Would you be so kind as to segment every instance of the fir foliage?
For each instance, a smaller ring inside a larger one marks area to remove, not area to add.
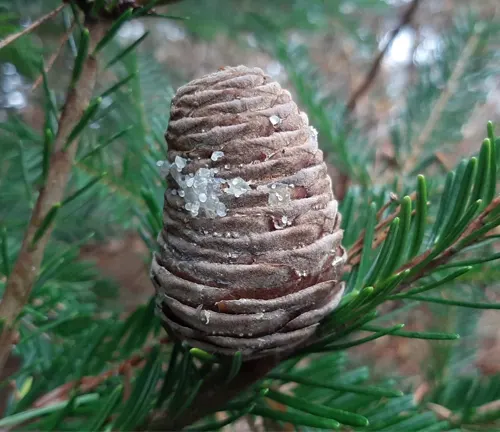
[[[354,40],[373,47],[373,40],[361,42],[337,2],[298,1],[260,2],[236,15],[237,1],[204,2],[184,26],[199,38],[212,38],[218,32],[254,31],[259,45],[285,66],[300,104],[319,131],[320,142],[328,157],[352,182],[339,208],[343,216],[344,245],[349,251],[345,295],[339,308],[322,322],[313,342],[281,363],[218,408],[223,417],[207,413],[198,419],[191,409],[202,401],[205,387],[228,388],[236,381],[244,366],[239,355],[226,359],[167,339],[155,315],[153,298],[126,317],[101,301],[118,289],[115,283],[101,275],[94,263],[79,260],[80,247],[137,231],[152,253],[161,227],[164,183],[156,163],[165,158],[166,146],[163,135],[167,125],[175,70],[168,73],[141,46],[148,43],[148,33],[122,47],[114,37],[122,24],[148,12],[148,7],[123,12],[95,49],[101,61],[101,76],[91,101],[66,142],[80,141],[63,200],[50,210],[33,238],[35,243],[53,226],[53,232],[29,300],[16,322],[20,337],[13,352],[23,360],[20,368],[10,378],[16,389],[0,422],[0,427],[27,430],[161,430],[178,423],[194,430],[217,430],[245,416],[261,417],[276,429],[288,422],[299,430],[432,431],[495,427],[500,420],[498,376],[463,373],[476,353],[473,340],[481,309],[500,309],[484,292],[496,275],[495,229],[500,225],[500,198],[496,186],[500,161],[500,141],[491,122],[485,125],[485,138],[475,154],[461,161],[453,170],[433,170],[437,152],[461,140],[460,130],[471,115],[474,104],[485,99],[484,81],[499,63],[493,48],[498,41],[498,26],[471,15],[458,16],[451,30],[445,34],[436,64],[418,66],[416,82],[409,89],[404,107],[395,114],[391,133],[395,154],[391,166],[373,169],[377,142],[366,146],[367,139],[360,125],[345,121],[346,95],[321,94],[323,79],[302,45],[286,43],[286,32],[296,28],[307,33],[320,30],[334,22]],[[64,98],[50,71],[43,74],[44,129],[34,130],[14,112],[0,126],[1,153],[0,174],[0,294],[12,272],[34,204],[46,182]],[[422,400],[417,400],[400,376],[377,378],[371,364],[356,366],[349,357],[349,349],[382,337],[413,338],[433,341],[433,360],[426,373],[434,387]],[[89,54],[85,24],[66,10],[56,20],[63,30],[66,22],[77,19],[67,46],[74,70],[65,78],[69,86],[78,86],[83,63]],[[14,63],[26,77],[36,78],[44,67],[28,35],[0,51],[0,60]],[[404,330],[406,312],[424,303],[437,315],[448,314],[445,326],[422,332]],[[15,33],[18,9],[0,4],[0,35]],[[193,1],[187,0],[171,8],[182,19],[193,11]],[[386,2],[356,2],[386,13]],[[283,391],[281,384],[292,384],[293,392]],[[315,16],[304,19],[306,9]]]

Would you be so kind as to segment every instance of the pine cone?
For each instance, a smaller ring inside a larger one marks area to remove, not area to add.
[[[339,282],[346,255],[342,245],[341,217],[338,212],[322,151],[318,149],[316,129],[308,125],[308,117],[299,110],[288,92],[258,69],[241,66],[225,68],[189,83],[179,89],[172,102],[170,122],[166,134],[169,150],[162,168],[170,186],[165,193],[164,228],[159,236],[160,252],[154,258],[151,272],[156,291],[160,315],[169,333],[198,348],[225,355],[240,351],[245,359],[260,357],[293,349],[312,335],[320,321],[338,305],[343,292],[343,284]]]

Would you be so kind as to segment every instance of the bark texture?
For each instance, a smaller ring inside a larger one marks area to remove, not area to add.
[[[240,350],[246,359],[284,353],[297,347],[313,334],[320,320],[338,306],[344,286],[339,282],[346,255],[341,243],[340,217],[322,151],[318,149],[316,130],[308,124],[307,115],[299,110],[288,92],[258,68],[227,67],[189,83],[179,89],[172,102],[170,122],[166,134],[169,150],[163,169],[169,183],[164,202],[164,228],[159,236],[160,252],[154,257],[151,274],[157,293],[158,311],[169,333],[193,346],[212,352],[230,355]]]

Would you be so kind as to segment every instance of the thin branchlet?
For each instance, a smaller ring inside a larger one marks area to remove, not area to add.
[[[25,234],[20,251],[6,284],[4,293],[0,306],[0,320],[2,324],[2,331],[0,335],[0,372],[10,353],[15,333],[15,322],[28,300],[37,277],[44,254],[45,248],[52,232],[52,225],[48,226],[40,237],[40,228],[44,223],[51,212],[62,200],[72,167],[78,144],[78,140],[74,140],[70,146],[66,146],[66,142],[71,132],[78,123],[83,113],[89,104],[97,78],[97,60],[93,55],[89,55],[84,61],[81,75],[78,85],[69,90],[59,121],[58,128],[49,165],[46,183],[41,188]],[[88,23],[91,52],[93,48],[104,35],[109,26],[109,21],[94,21]]]

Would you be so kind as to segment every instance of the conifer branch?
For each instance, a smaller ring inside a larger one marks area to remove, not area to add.
[[[253,384],[261,379],[282,361],[286,359],[275,356],[248,361],[243,364],[237,376],[227,384],[224,380],[217,376],[206,382],[188,408],[182,415],[175,418],[173,413],[163,412],[153,418],[149,423],[145,425],[143,430],[154,431],[173,431],[180,430],[185,427],[192,424],[206,416],[221,409],[229,402]]]
[[[446,263],[450,260],[461,250],[470,244],[461,244],[459,249],[457,246],[464,239],[477,230],[482,226],[485,219],[491,212],[500,206],[500,197],[497,197],[490,203],[486,209],[473,220],[461,236],[456,240],[454,244],[447,249],[434,260],[433,260],[424,268],[410,280],[407,281],[397,289],[401,291],[436,268]],[[372,244],[373,249],[377,248],[387,238],[388,230],[382,231],[399,215],[399,206],[395,211],[376,226],[375,231],[378,235],[374,240]],[[348,258],[346,266],[346,271],[348,271],[360,261],[360,254],[362,250],[364,235],[364,230],[358,239],[348,252]],[[433,252],[430,248],[401,267],[398,272],[413,268],[422,262]],[[474,241],[476,242],[486,239],[488,232],[484,236]],[[414,193],[410,197],[414,198]],[[414,215],[415,209],[412,213]]]
[[[90,392],[112,376],[121,375],[126,375],[130,369],[143,366],[147,356],[156,345],[165,345],[171,341],[166,337],[162,337],[141,350],[141,353],[136,353],[102,373],[95,376],[85,376],[78,380],[68,382],[56,388],[40,397],[32,406],[36,408],[40,408],[56,402],[68,401],[70,397],[70,393],[76,385],[82,393]]]
[[[376,237],[372,247],[375,248],[381,244],[386,239],[387,231],[383,231],[398,215],[400,210],[400,206],[398,206],[393,213],[383,220],[378,223],[375,228],[375,233]],[[365,230],[363,230],[356,241],[350,249],[348,253],[347,265],[352,266],[358,264],[360,259],[360,253],[362,252],[365,233]],[[391,200],[382,206],[382,207],[377,213],[377,220],[379,220],[386,209],[393,203],[394,199],[391,198]],[[415,192],[409,195],[412,201],[416,198],[416,194]]]
[[[347,116],[355,110],[358,101],[369,89],[375,80],[381,67],[382,61],[395,39],[402,29],[412,21],[421,0],[413,0],[402,16],[397,26],[393,29],[387,42],[383,48],[375,58],[369,71],[362,82],[352,94],[346,106],[346,111],[345,115]]]
[[[11,43],[12,43],[21,37],[33,31],[45,22],[58,14],[67,4],[63,3],[55,9],[42,17],[33,22],[33,23],[21,31],[17,33],[11,35],[0,41],[0,49],[2,49]]]
[[[464,242],[465,239],[482,227],[485,220],[492,212],[500,207],[500,196],[498,196],[472,221],[458,239],[435,259],[428,263],[420,272],[416,273],[413,277],[397,288],[396,292],[401,291],[417,280],[418,280],[424,277],[432,271],[448,262],[459,252],[465,247],[483,240],[484,236],[478,238],[468,242]],[[432,253],[431,248],[420,255],[416,257],[401,267],[398,271],[399,272],[416,267],[420,264]]]
[[[97,59],[91,54],[84,58],[79,83],[69,89],[59,122],[58,129],[54,144],[46,183],[40,190],[30,221],[26,230],[21,248],[11,274],[7,281],[3,298],[0,304],[0,321],[1,325],[0,344],[0,371],[2,370],[10,352],[16,320],[28,300],[40,268],[46,246],[52,231],[52,226],[46,222],[55,216],[55,210],[62,200],[77,149],[78,142],[77,138],[68,146],[66,145],[71,133],[78,124],[91,99],[97,77]],[[88,23],[90,53],[104,35],[109,26],[108,21],[93,21]]]

